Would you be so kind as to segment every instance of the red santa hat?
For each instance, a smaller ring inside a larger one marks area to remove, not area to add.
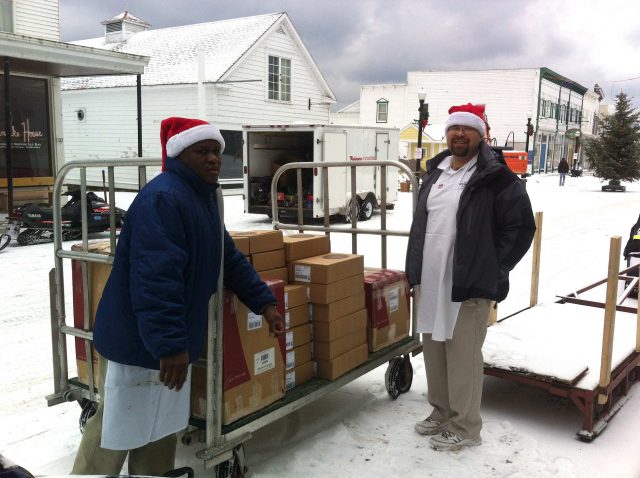
[[[188,147],[200,141],[211,139],[219,142],[221,147],[220,153],[224,152],[225,145],[225,141],[217,127],[203,120],[175,117],[171,117],[161,121],[160,137],[162,148],[162,170],[165,170],[166,156],[174,158],[178,157],[182,151]]]
[[[486,135],[486,124],[484,118],[485,105],[474,105],[470,103],[465,104],[467,105],[453,106],[448,110],[450,116],[448,118],[445,123],[445,132],[452,126],[467,126],[472,127],[479,131],[480,135],[484,138]]]

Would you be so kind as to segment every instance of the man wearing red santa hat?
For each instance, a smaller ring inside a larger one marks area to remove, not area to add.
[[[508,274],[526,253],[533,239],[535,227],[530,201],[523,185],[486,142],[486,126],[483,106],[468,104],[450,108],[445,127],[448,149],[428,161],[427,172],[420,189],[407,247],[406,272],[410,286],[419,286],[417,331],[422,334],[428,390],[427,399],[433,409],[429,416],[415,425],[416,433],[430,436],[429,445],[435,450],[456,450],[481,444],[482,419],[480,415],[483,375],[483,359],[481,350],[486,334],[491,301],[500,301],[506,298],[509,287]]]
[[[113,266],[97,310],[94,331],[94,344],[100,355],[100,394],[102,398],[96,413],[87,423],[72,474],[119,474],[128,454],[128,474],[161,475],[175,468],[176,432],[185,428],[189,419],[190,365],[200,357],[207,323],[209,299],[217,290],[219,277],[254,313],[263,315],[273,333],[280,335],[284,330],[284,320],[275,307],[276,301],[268,286],[261,281],[252,266],[236,248],[223,223],[222,196],[218,181],[225,141],[217,127],[201,120],[171,117],[162,121],[160,134],[163,154],[163,173],[157,176],[139,192],[128,211],[117,245]]]

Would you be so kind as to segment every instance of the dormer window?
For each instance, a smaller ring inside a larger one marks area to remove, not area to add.
[[[387,123],[388,119],[388,100],[382,98],[377,101],[376,116],[376,123]]]

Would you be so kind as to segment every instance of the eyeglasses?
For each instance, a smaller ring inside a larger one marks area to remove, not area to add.
[[[459,132],[465,134],[465,135],[471,132],[476,131],[477,131],[474,127],[461,125],[453,125],[447,129],[447,133],[457,133]]]

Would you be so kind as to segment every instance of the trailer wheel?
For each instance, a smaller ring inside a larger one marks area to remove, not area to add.
[[[352,203],[353,202],[349,201],[346,207],[345,211],[345,215],[344,217],[345,223],[350,223],[352,222],[351,211],[351,207]],[[360,216],[361,212],[361,203],[360,198],[356,199],[355,208],[355,217],[357,218]]]
[[[413,373],[413,369],[408,354],[404,357],[397,357],[391,360],[385,374],[385,386],[391,398],[395,400],[400,394],[408,391],[412,385]]]
[[[372,199],[369,196],[365,198],[360,207],[359,219],[362,221],[366,221],[372,218],[374,208],[374,204]]]

